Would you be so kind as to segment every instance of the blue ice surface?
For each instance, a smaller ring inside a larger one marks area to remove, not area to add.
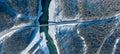
[[[88,26],[92,24],[98,24],[103,23],[104,24],[109,22],[119,20],[115,17],[112,17],[108,19],[98,20],[86,21],[81,23],[80,26]]]
[[[5,0],[0,0],[0,12],[7,14],[9,14],[14,18],[16,16],[16,12],[15,11],[11,6],[9,6]]]
[[[6,0],[0,0],[0,2],[6,2]]]
[[[38,13],[36,17],[35,23],[37,24],[34,26],[38,27],[36,28],[34,33],[33,36],[35,36],[35,35],[40,29],[39,24],[40,26],[39,17],[40,19],[42,9],[41,0],[37,1],[39,2],[38,7]],[[39,43],[43,40],[41,39],[37,42]]]
[[[36,18],[37,18],[35,22],[36,22],[37,26],[41,25],[40,24],[39,19],[42,14],[42,9],[41,0],[39,0],[39,4],[38,8],[39,6],[38,10],[38,14]]]
[[[73,0],[74,7],[75,6],[77,5],[77,0]]]

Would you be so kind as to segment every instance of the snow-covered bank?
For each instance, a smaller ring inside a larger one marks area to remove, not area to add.
[[[40,47],[44,53],[45,54],[50,54],[49,50],[47,46],[47,42],[45,33],[43,32],[41,33],[42,41],[40,43]],[[51,50],[51,49],[50,48],[50,50]]]
[[[61,52],[60,50],[62,49],[58,48],[61,46],[60,44],[59,47],[58,46],[58,43],[65,45],[61,47],[65,48],[65,46],[69,47],[66,45],[63,44],[65,43],[59,43],[62,41],[67,42],[65,41],[64,41],[64,37],[67,37],[65,36],[64,36],[65,34],[69,36],[69,34],[72,38],[71,34],[72,34],[74,27],[79,23],[67,23],[69,24],[65,24],[59,25],[49,26],[49,31],[48,31],[53,40],[55,45],[57,49],[58,54],[62,53]],[[49,24],[51,24],[51,22],[60,22],[64,21],[69,22],[67,21],[76,22],[79,20],[75,20],[78,18],[78,14],[74,17],[76,18],[70,19],[65,19],[61,18],[63,17],[60,11],[60,8],[62,7],[59,6],[60,4],[58,0],[52,0],[49,7]],[[60,40],[55,39],[60,35],[60,37],[61,35]],[[73,37],[76,37],[77,34],[76,33]],[[66,54],[68,52],[69,53],[66,49],[65,52]],[[59,32],[62,33],[62,34],[58,34]],[[87,46],[84,46],[82,47],[84,48]],[[84,44],[82,43],[84,42],[80,42],[84,45],[85,43]],[[81,37],[80,40],[82,40]],[[63,34],[63,38],[62,35]],[[81,22],[82,22],[82,21],[81,20]],[[64,32],[65,31],[67,32]],[[58,36],[57,37],[57,35],[58,35]],[[70,39],[70,41],[71,41],[71,40]],[[57,41],[58,41],[58,42],[57,43]],[[87,49],[85,49],[85,50],[86,50]],[[64,50],[62,50],[62,51],[63,51]],[[84,50],[84,49],[83,49],[83,50]]]
[[[51,37],[52,38],[57,50],[57,53],[60,54],[59,51],[57,44],[56,37],[55,39],[56,30],[55,26],[49,26],[49,28],[48,32]],[[53,21],[54,23],[54,19],[53,19],[55,11],[56,5],[55,4],[55,0],[51,0],[51,2],[49,6],[49,21]]]

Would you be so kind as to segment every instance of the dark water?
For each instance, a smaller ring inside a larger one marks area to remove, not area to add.
[[[49,20],[48,14],[49,10],[48,12],[49,5],[51,0],[42,0],[42,10],[43,14],[40,18],[39,21],[41,26],[43,24],[48,24],[48,18]],[[40,28],[40,32],[45,32],[47,41],[49,41],[47,43],[48,49],[49,47],[50,54],[57,54],[57,51],[55,46],[53,42],[53,40],[48,33],[48,28],[49,30],[48,26],[43,26],[41,27]]]

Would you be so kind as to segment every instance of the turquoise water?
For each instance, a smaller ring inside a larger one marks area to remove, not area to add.
[[[57,54],[57,51],[55,46],[53,42],[53,40],[48,33],[48,28],[49,30],[48,26],[43,26],[41,27],[40,28],[40,32],[45,32],[47,41],[49,41],[47,43],[48,49],[49,47],[50,54]],[[39,21],[41,26],[43,24],[48,24],[48,19],[49,19],[48,15],[48,11],[49,5],[51,0],[42,0],[42,7],[43,11],[42,9],[43,14],[40,18]]]

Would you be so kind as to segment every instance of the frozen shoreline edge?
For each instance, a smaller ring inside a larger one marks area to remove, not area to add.
[[[57,42],[55,38],[56,30],[55,31],[55,26],[48,26],[49,28],[48,32],[50,36],[53,40],[55,46],[57,50],[57,53],[60,54],[59,51],[57,44]],[[49,16],[49,20],[47,21],[55,21],[53,19],[55,7],[55,1],[53,0],[51,0],[49,7],[49,14],[50,12]]]

